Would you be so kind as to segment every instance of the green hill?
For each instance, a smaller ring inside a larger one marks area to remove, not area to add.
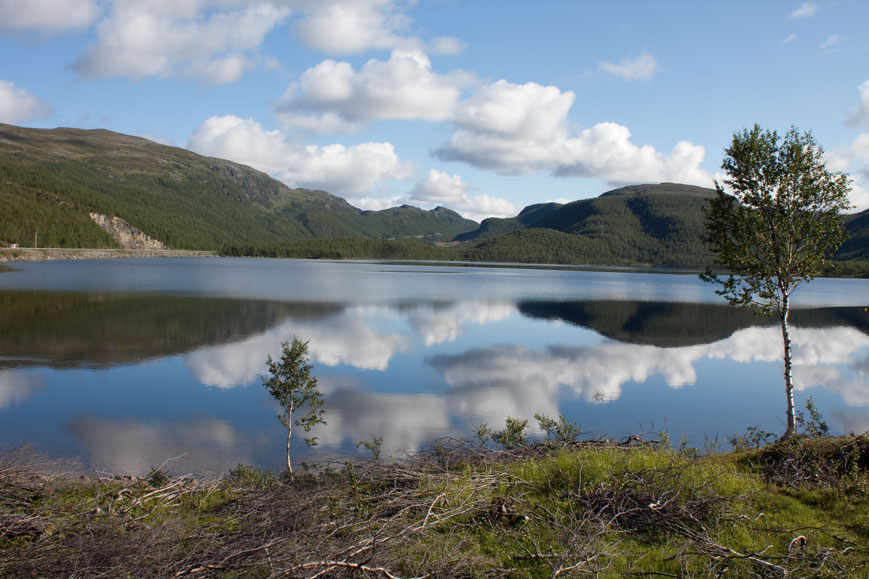
[[[50,130],[30,129],[0,124],[0,242],[30,245],[38,231],[40,245],[59,247],[114,247],[116,242],[89,218],[91,212],[121,218],[135,228],[175,249],[217,249],[229,244],[258,245],[317,237],[360,237],[383,238],[418,237],[450,238],[479,225],[443,208],[427,211],[407,206],[376,212],[359,210],[342,199],[323,191],[291,188],[250,167],[228,161],[200,156],[184,149],[162,145],[143,139],[103,130],[54,129]]]
[[[363,211],[324,191],[291,188],[250,167],[108,131],[68,129],[38,130],[0,124],[0,244],[32,245],[38,232],[40,247],[116,247],[118,242],[92,220],[90,213],[120,218],[133,228],[175,249],[221,250],[228,254],[339,258],[428,259],[597,265],[637,265],[702,268],[714,261],[704,242],[706,202],[716,193],[711,189],[672,183],[626,186],[598,196],[565,204],[546,203],[527,206],[516,218],[489,218],[478,224],[442,206],[428,211],[406,205],[379,211]],[[835,256],[840,262],[830,273],[865,276],[869,270],[869,211],[843,217],[850,237]],[[450,241],[450,247],[438,247],[431,244]]]
[[[561,208],[562,204],[557,203],[534,204],[526,207],[515,218],[488,218],[482,221],[478,229],[457,235],[454,240],[459,242],[478,241],[530,227],[535,227],[536,222]]]
[[[849,237],[843,244],[836,254],[836,258],[844,260],[869,260],[869,210],[864,210],[863,212],[846,216],[844,221]]]
[[[581,200],[563,205],[553,203],[528,207],[516,218],[484,220],[478,229],[456,236],[455,241],[464,242],[464,253],[468,258],[492,261],[613,265],[648,265],[670,267],[704,267],[713,263],[713,257],[704,243],[706,202],[716,194],[713,189],[670,183],[627,186],[610,191],[595,198]],[[850,237],[834,257],[841,261],[869,260],[869,210],[855,215],[847,215],[842,219]],[[860,272],[843,264],[837,269],[852,274]]]
[[[623,264],[640,264],[679,267],[702,266],[711,262],[711,256],[702,240],[705,220],[703,211],[707,200],[716,194],[712,189],[677,184],[666,183],[658,185],[641,185],[625,187],[608,192],[596,198],[582,200],[562,205],[552,203],[527,207],[517,218],[498,220],[485,220],[476,231],[459,235],[454,239],[467,243],[480,242],[477,249],[492,256],[522,252],[518,261],[529,261],[523,257],[537,251],[540,258],[529,260],[552,262],[552,257],[563,256],[567,259],[558,263]]]

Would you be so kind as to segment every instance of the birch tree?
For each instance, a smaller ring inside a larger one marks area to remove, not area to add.
[[[720,285],[716,292],[728,300],[731,305],[749,308],[761,314],[778,315],[783,343],[784,379],[787,402],[787,424],[783,439],[796,434],[792,369],[792,347],[789,332],[789,316],[793,291],[822,272],[825,262],[846,238],[838,212],[849,208],[848,194],[850,189],[848,176],[826,169],[823,149],[816,143],[811,133],[801,133],[792,127],[781,140],[775,131],[763,130],[755,124],[753,129],[735,133],[722,165],[727,175],[722,184],[715,182],[717,196],[711,200],[707,212],[707,240],[719,264],[727,270],[726,276],[720,277],[708,270],[700,278]]]
[[[291,459],[291,440],[294,426],[300,426],[308,433],[316,423],[327,424],[323,417],[326,411],[322,408],[325,399],[318,388],[318,380],[312,373],[313,366],[309,363],[308,350],[308,342],[302,341],[294,336],[292,343],[282,342],[282,353],[280,361],[274,361],[270,355],[266,361],[270,377],[262,379],[264,385],[281,406],[283,413],[276,415],[283,426],[287,428],[286,451],[287,469],[292,480],[293,474]],[[310,446],[317,445],[316,437],[309,437],[304,440]],[[296,412],[305,412],[300,418],[293,417]]]

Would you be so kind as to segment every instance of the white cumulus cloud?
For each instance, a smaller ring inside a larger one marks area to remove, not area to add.
[[[650,54],[645,52],[637,57],[623,60],[620,63],[600,62],[599,67],[603,70],[629,81],[638,80],[651,80],[658,71],[658,65],[656,59]]]
[[[678,142],[669,154],[662,154],[649,145],[640,146],[633,143],[627,127],[612,122],[599,123],[572,136],[568,130],[567,116],[575,98],[572,92],[564,92],[553,86],[546,87],[533,83],[518,85],[501,80],[485,87],[459,105],[455,120],[458,128],[447,142],[435,151],[435,155],[444,160],[465,162],[473,166],[507,175],[549,172],[557,176],[598,178],[613,184],[644,182],[674,181],[707,186],[711,185],[711,176],[699,166],[705,156],[705,148],[686,141]]]
[[[789,20],[808,18],[815,16],[817,14],[818,8],[817,4],[810,2],[805,2],[791,12],[788,17]]]
[[[389,50],[398,48],[409,49],[419,48],[420,43],[418,39],[400,34],[410,26],[410,19],[400,11],[392,0],[322,0],[304,5],[305,14],[293,23],[293,30],[300,40],[312,49],[331,54],[353,54],[373,49],[382,49]]]
[[[869,133],[861,133],[852,142],[826,153],[826,163],[830,170],[848,172],[852,178],[852,188],[849,198],[856,211],[861,211],[869,207],[869,160]]]
[[[521,209],[507,200],[483,194],[473,196],[469,195],[469,184],[458,175],[450,174],[434,169],[430,169],[426,177],[419,181],[410,192],[407,202],[424,208],[438,205],[447,207],[460,213],[466,217],[477,221],[493,216],[502,217],[515,216]]]
[[[117,76],[138,79],[153,76],[164,78],[172,76],[185,76],[216,84],[233,82],[239,79],[246,69],[256,64],[258,49],[267,33],[285,20],[290,14],[289,9],[266,4],[245,5],[234,10],[212,11],[206,9],[205,3],[195,0],[172,2],[135,2],[127,0],[116,0],[107,16],[96,24],[97,39],[73,64],[73,69],[86,79]]]
[[[383,181],[408,179],[413,174],[409,164],[400,160],[393,145],[387,142],[368,142],[350,146],[339,144],[323,146],[297,144],[281,131],[264,129],[260,123],[232,115],[209,118],[193,131],[189,139],[189,148],[200,154],[228,159],[251,166],[276,177],[290,186],[322,189],[349,199],[364,196]]]
[[[557,176],[584,176],[601,178],[613,183],[673,181],[711,186],[711,176],[699,167],[705,156],[705,148],[686,141],[679,141],[668,155],[662,154],[649,145],[638,146],[630,141],[631,133],[627,127],[613,123],[599,123],[584,131],[576,138],[567,139],[564,144],[568,152],[565,158],[555,171]]]
[[[99,12],[99,7],[96,0],[0,0],[0,29],[28,31],[36,31],[48,34],[58,33],[66,31],[77,31],[87,28],[96,20]]]
[[[573,103],[575,96],[572,91],[563,92],[555,86],[544,86],[531,82],[521,85],[510,83],[505,80],[500,80],[492,84],[482,87],[472,96],[461,103],[456,113],[455,123],[463,129],[474,132],[535,139],[550,139],[556,137],[562,130],[569,110]]]
[[[0,122],[9,123],[16,123],[30,119],[45,118],[51,114],[51,107],[27,90],[16,87],[14,83],[6,80],[0,80]]]
[[[346,61],[325,60],[308,69],[285,92],[278,107],[281,120],[285,128],[298,128],[328,132],[354,129],[361,121],[391,119],[418,119],[428,121],[441,121],[451,118],[463,87],[467,84],[469,76],[463,73],[441,75],[432,71],[430,59],[422,52],[396,50],[387,61],[372,59],[365,63],[358,72]]]
[[[860,97],[860,101],[852,115],[847,120],[847,124],[852,125],[869,124],[869,79],[858,87]]]

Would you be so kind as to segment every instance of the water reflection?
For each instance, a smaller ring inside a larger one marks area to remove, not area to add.
[[[509,415],[532,421],[535,413],[566,416],[614,437],[637,430],[637,424],[656,421],[702,445],[703,435],[730,434],[755,423],[777,432],[782,406],[780,333],[768,320],[719,304],[598,300],[556,302],[527,299],[402,299],[391,302],[296,302],[127,294],[48,293],[0,291],[0,444],[35,440],[59,453],[84,454],[95,468],[141,474],[171,457],[187,453],[177,468],[193,472],[222,472],[242,462],[279,467],[282,431],[274,416],[276,409],[259,383],[266,357],[280,355],[281,342],[296,336],[309,341],[309,351],[327,399],[327,425],[316,430],[323,452],[356,452],[355,442],[381,436],[383,452],[413,451],[439,436],[469,436],[478,423],[500,426]],[[844,432],[865,430],[869,422],[869,323],[862,307],[827,307],[793,312],[794,379],[799,395],[813,395],[833,427]]]
[[[220,346],[200,348],[186,358],[188,367],[202,384],[226,388],[248,384],[263,372],[263,361],[268,354],[278,359],[281,349],[281,343],[294,335],[303,336],[309,343],[309,353],[316,362],[330,366],[345,364],[361,369],[376,370],[385,370],[394,354],[409,347],[407,336],[384,329],[392,315],[388,309],[376,307],[350,307],[342,310],[316,323],[296,319],[286,320],[269,330],[244,340]]]
[[[34,393],[45,386],[44,381],[36,377],[21,372],[5,370],[0,370],[0,411],[8,409],[14,405],[25,401],[31,397]]]
[[[462,334],[468,326],[498,322],[508,318],[516,313],[517,307],[511,303],[487,302],[474,301],[470,302],[431,304],[416,304],[399,308],[399,312],[405,315],[410,326],[423,341],[426,346],[430,346],[447,342],[453,342]]]
[[[82,416],[72,419],[67,428],[87,452],[91,462],[100,469],[115,474],[132,474],[142,476],[169,460],[168,470],[176,472],[189,472],[215,474],[225,473],[236,465],[256,463],[258,457],[254,451],[262,449],[262,441],[258,441],[255,433],[241,432],[229,421],[202,417],[191,420],[175,421],[158,420],[145,422],[131,418],[115,420]]]
[[[264,355],[279,357],[282,342],[295,334],[309,342],[309,353],[315,362],[328,366],[348,365],[358,369],[386,371],[395,354],[409,351],[417,338],[427,346],[455,341],[463,332],[466,327],[500,321],[516,312],[515,306],[501,303],[488,304],[476,302],[453,304],[405,304],[398,307],[374,306],[349,306],[316,321],[289,319],[262,333],[245,340],[219,346],[198,349],[186,358],[189,369],[203,384],[225,388],[248,384],[262,373]]]
[[[296,319],[312,320],[326,317],[336,310],[336,306],[319,303],[315,304],[147,295],[38,292],[0,292],[0,368],[30,365],[60,367],[97,367],[140,362],[147,359],[179,354],[207,344],[220,344],[260,333],[281,320],[291,316]]]
[[[381,451],[386,454],[395,455],[421,448],[427,442],[435,438],[444,436],[451,432],[451,410],[446,399],[440,396],[428,394],[389,394],[368,392],[360,390],[341,389],[329,394],[327,406],[327,425],[318,427],[312,431],[323,445],[338,447],[377,437],[382,438]]]

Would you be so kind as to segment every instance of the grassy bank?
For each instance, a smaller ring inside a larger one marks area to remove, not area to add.
[[[499,450],[467,442],[442,441],[421,456],[397,462],[379,460],[312,467],[292,482],[250,467],[239,467],[219,481],[168,476],[158,469],[145,479],[37,474],[40,466],[21,451],[5,455],[0,466],[0,575],[14,577],[398,577],[741,576],[863,577],[869,553],[869,440],[865,437],[799,439],[762,448],[708,456],[689,449],[675,450],[663,443],[578,441],[555,437],[536,443],[507,444]]]

